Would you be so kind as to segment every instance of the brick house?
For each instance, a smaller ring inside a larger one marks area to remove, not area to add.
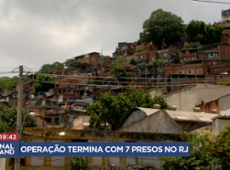
[[[224,20],[226,21],[222,21],[214,24],[216,25],[224,27],[224,29],[222,33],[222,41],[228,41],[230,37],[230,20]]]
[[[208,64],[206,65],[214,65],[219,64],[221,60],[220,55],[220,51],[218,46],[217,48],[209,49],[202,49],[198,51],[199,55],[199,59],[200,58]]]
[[[195,64],[183,64],[173,65],[169,65],[165,66],[165,77],[167,77],[171,74],[177,74],[194,75],[201,75],[205,74],[205,67],[204,69],[205,65],[202,63],[199,63]]]
[[[222,22],[228,21],[230,18],[230,9],[226,9],[228,10],[222,10],[221,14]]]
[[[225,111],[230,109],[230,94],[229,94],[222,96],[218,98],[216,98],[206,102],[205,103],[204,101],[200,104],[196,106],[200,108],[202,112],[208,113],[221,114],[222,111]]]
[[[160,60],[166,60],[168,62],[172,59],[172,55],[170,51],[167,49],[163,50],[158,50],[156,51],[157,59]]]
[[[57,69],[54,73],[54,74],[59,75],[64,75],[62,76],[69,75],[77,75],[81,73],[88,73],[95,74],[95,68],[97,67],[92,64],[86,63],[74,63],[70,65],[68,69]]]
[[[136,45],[134,43],[120,42],[118,43],[118,47],[116,47],[115,51],[112,56],[114,57],[112,58],[115,58],[119,56],[127,56],[131,55],[135,53]]]
[[[75,63],[86,63],[90,64],[97,65],[100,58],[100,53],[96,52],[90,52],[92,53],[85,54],[78,56],[74,57],[75,61]]]
[[[143,62],[148,63],[153,62],[151,61],[156,60],[156,51],[152,51],[144,50],[146,51],[139,52],[135,54],[137,57],[137,62],[139,63]]]
[[[214,74],[226,73],[228,71],[229,67],[229,65],[227,64],[217,64],[213,65],[214,64],[208,66],[208,73],[211,74],[209,73]]]
[[[170,76],[168,78],[168,86],[167,91],[170,92],[171,92],[183,89],[184,88],[191,85],[192,84],[201,83],[205,83],[206,81],[205,75],[195,75],[179,74],[170,74]]]
[[[220,45],[220,58],[221,62],[229,62],[230,60],[230,43],[224,43]]]
[[[228,41],[230,38],[230,28],[225,28],[223,32],[222,33],[222,41]]]
[[[197,53],[197,49],[183,49],[185,50],[181,50],[181,55],[180,56],[182,61],[186,61],[197,60],[198,58]]]

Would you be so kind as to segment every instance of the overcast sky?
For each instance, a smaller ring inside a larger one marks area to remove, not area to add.
[[[142,29],[142,23],[150,16],[151,12],[160,8],[166,11],[170,11],[177,15],[181,16],[186,23],[193,19],[198,20],[202,20],[206,22],[217,22],[221,20],[221,10],[230,7],[227,5],[191,2],[191,0],[0,0],[0,67],[0,71],[6,71],[11,70],[19,65],[25,65],[36,71],[45,63],[52,63],[56,61],[62,62],[69,58],[86,53],[94,51],[100,52],[102,48],[104,55],[111,55],[117,45],[118,42],[132,42],[138,39],[139,33]]]

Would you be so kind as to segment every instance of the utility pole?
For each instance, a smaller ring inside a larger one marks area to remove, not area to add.
[[[17,112],[17,132],[19,135],[19,142],[21,141],[21,137],[20,133],[21,135],[22,125],[22,103],[23,97],[22,99],[23,87],[23,79],[22,81],[23,75],[23,66],[19,66],[19,80],[18,93]],[[20,170],[20,157],[15,159],[15,163],[14,166],[15,164],[14,170]]]
[[[165,39],[163,39],[162,46],[162,50],[164,50],[165,43]]]

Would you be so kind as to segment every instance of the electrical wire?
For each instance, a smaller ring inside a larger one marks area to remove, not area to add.
[[[111,77],[99,76],[95,76],[87,75],[89,76],[83,75],[75,75],[77,76],[71,75],[66,75],[50,74],[45,74],[37,73],[39,74],[35,74],[38,75],[45,76],[55,78],[63,78],[61,79],[68,78],[74,78],[79,79],[83,78],[92,79],[108,79]],[[119,77],[119,79],[124,79],[128,80],[130,79],[135,80],[139,79],[140,80],[151,79],[155,80],[159,79],[159,78],[147,77]],[[164,80],[177,79],[177,78],[168,77],[170,78],[161,77],[163,78],[160,78],[161,80],[164,79]],[[221,76],[223,77],[227,74],[220,74],[216,75],[209,75],[212,76]],[[206,80],[213,80],[213,78],[203,78]],[[198,75],[190,75],[193,76],[200,76]],[[144,74],[147,75],[153,75],[151,74]],[[180,79],[186,79],[184,78],[178,78]],[[202,78],[196,78],[199,79],[204,79]],[[199,75],[202,76],[206,76],[204,75]],[[230,80],[230,75],[229,78]],[[112,76],[111,79],[113,78]],[[195,77],[194,79],[196,79]]]
[[[81,79],[73,79],[71,80],[82,81],[87,81],[89,82],[85,84],[89,84],[104,83],[102,84],[109,83],[114,83],[118,85],[119,84],[136,84],[134,83],[139,84],[153,84],[158,82],[148,81],[147,80],[150,80],[148,79],[141,79],[143,80],[141,81],[132,82],[126,81],[121,81],[105,80],[101,80],[87,79],[83,79],[79,78]],[[189,81],[192,82],[196,83],[200,82],[201,84],[201,82],[205,83],[209,81],[210,82],[216,81],[212,79],[209,80],[197,79],[193,81]],[[158,84],[170,84],[170,82],[164,81],[165,82],[159,81]],[[61,82],[56,81],[55,84],[60,84]],[[222,79],[218,81],[217,82],[226,80],[227,79]],[[182,83],[177,83],[180,84]],[[67,79],[66,81],[68,81]],[[146,81],[142,81],[144,80]],[[80,82],[79,84],[81,84]]]
[[[115,88],[131,88],[138,87],[136,88],[140,87],[139,88],[143,87],[150,88],[154,88],[171,87],[178,87],[187,86],[191,86],[199,84],[205,84],[205,83],[193,82],[195,83],[183,83],[165,84],[162,83],[162,84],[151,86],[152,85],[132,85],[134,86],[130,85],[129,86],[113,85],[103,85],[89,84],[85,83],[87,84],[71,83],[66,83],[62,82],[58,83],[46,81],[35,81],[35,82],[51,84],[71,85],[82,86],[100,87]],[[211,82],[207,82],[206,84],[214,83],[218,83],[220,81],[213,81]],[[65,88],[67,87],[62,87]],[[223,88],[222,86],[221,88]],[[60,89],[62,89],[61,87]]]
[[[173,79],[175,80],[177,78],[171,78],[173,77],[167,78],[161,78],[161,81],[158,81],[158,84],[157,86],[152,85],[157,83],[144,81],[142,80],[157,80],[157,78],[153,78],[133,77],[121,77],[121,78],[133,80],[140,80],[143,82],[138,82],[112,81],[106,80],[106,82],[103,80],[92,80],[95,79],[107,79],[107,77],[99,76],[87,76],[81,75],[77,76],[67,75],[47,74],[39,74],[39,73],[36,75],[41,75],[59,79],[57,78],[62,78],[62,79],[71,77],[72,78],[77,78],[75,79],[81,81],[84,77],[88,79],[89,82],[92,81],[99,83],[105,83],[109,82],[111,83],[130,84],[145,84],[145,85],[132,85],[127,86],[115,85],[107,85],[109,84],[104,85],[100,85],[89,83],[68,83],[58,82],[40,81],[35,80],[37,81],[35,82],[46,83],[57,84],[76,85],[88,86],[101,87],[118,87],[122,88],[139,87],[157,88],[162,87],[173,87],[180,86],[178,87],[195,85],[198,83],[216,83],[227,80],[226,78],[222,78],[218,80],[214,80],[211,78],[207,78],[203,79],[199,78],[193,78],[195,79],[194,81],[190,81],[190,83],[182,83],[162,82],[162,80],[168,80]],[[14,73],[18,73],[18,71],[14,71],[20,68],[18,67],[10,71],[4,72],[0,72],[0,74],[7,74]],[[24,66],[24,67],[28,69],[30,73],[34,73],[34,71],[28,67]],[[218,75],[221,76],[225,76],[223,75]],[[184,78],[180,78],[178,79],[182,79]],[[149,84],[151,85],[146,85],[147,84]],[[151,75],[153,74],[148,74]],[[215,76],[217,75],[212,75]]]
[[[212,3],[223,4],[230,4],[230,2],[226,2],[214,1],[198,0],[191,0],[194,2],[208,3]]]

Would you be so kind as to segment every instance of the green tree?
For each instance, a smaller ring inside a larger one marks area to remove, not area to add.
[[[225,80],[221,82],[217,83],[217,85],[230,86],[230,80],[228,79],[226,80]]]
[[[198,42],[194,42],[196,43],[191,42],[187,44],[182,48],[187,49],[199,49],[197,48],[201,46],[202,45]]]
[[[40,75],[37,77],[37,81],[33,84],[33,89],[35,93],[40,92],[48,91],[50,89],[55,87],[54,83],[54,79],[50,77],[41,75]]]
[[[148,43],[152,41],[155,45],[160,46],[162,45],[163,41],[163,39],[166,44],[172,44],[176,42],[181,42],[181,39],[184,35],[184,27],[182,18],[173,14],[170,12],[163,11],[162,9],[158,9],[151,14],[150,18],[146,20],[143,24],[144,34],[143,33],[144,40]]]
[[[122,78],[123,76],[123,78],[127,76],[127,74],[124,66],[125,62],[125,61],[124,57],[117,57],[113,64],[112,65],[110,71],[110,76],[114,77],[118,79]]]
[[[216,43],[221,41],[221,38],[222,32],[224,29],[223,27],[216,25],[206,24],[202,21],[198,21],[192,20],[188,25],[186,29],[186,32],[189,38],[189,41],[192,42],[199,42],[202,44]]]
[[[102,65],[103,65],[107,62],[105,61],[109,61],[107,60],[112,58],[111,57],[107,55],[103,56],[105,55],[101,55],[99,60],[99,64]]]
[[[7,123],[3,121],[0,119],[0,133],[6,133],[8,128],[8,127]]]
[[[70,59],[68,59],[63,63],[64,67],[69,67],[69,65],[74,63],[75,60],[72,58]],[[63,67],[61,66],[60,64],[61,68]]]
[[[6,77],[0,77],[0,89],[8,88],[12,88],[17,86],[19,79],[18,77],[12,77],[14,78]]]
[[[221,134],[217,136],[216,141],[212,143],[212,146],[210,148],[212,160],[212,163],[216,165],[220,165],[222,166],[222,170],[229,170],[230,168],[230,127],[226,127],[226,131],[222,132]]]
[[[137,65],[137,61],[133,58],[130,60],[130,64],[135,65]]]
[[[210,150],[211,145],[212,147],[212,142],[207,135],[205,135],[197,133],[193,133],[191,134],[186,134],[187,140],[190,144],[190,156],[188,157],[164,157],[160,158],[163,162],[161,166],[163,170],[211,170],[212,168],[212,158]]]
[[[186,32],[188,36],[190,42],[198,42],[203,43],[204,38],[205,40],[206,29],[206,25],[203,21],[199,21],[191,20],[186,29]]]
[[[230,168],[230,127],[226,127],[226,131],[224,131],[218,135],[215,139],[216,140],[210,140],[210,138],[206,133],[206,135],[201,133],[195,132],[197,133],[186,134],[187,140],[190,144],[190,156],[188,157],[165,157],[159,158],[164,161],[161,165],[163,170],[182,170],[186,169],[191,170],[211,170],[216,166],[220,166],[222,170],[229,170]]]
[[[176,63],[180,63],[180,54],[177,50],[175,57],[174,55],[174,62]]]
[[[125,114],[131,111],[131,109],[138,107],[144,107],[149,108],[153,107],[154,104],[160,104],[163,110],[164,109],[168,109],[169,107],[163,97],[154,97],[152,100],[150,93],[135,89],[128,89],[123,93],[116,96],[111,95],[109,92],[105,93],[100,96],[100,100],[88,107],[87,112],[89,116],[90,114],[90,123],[91,127],[102,128],[106,128],[105,124],[108,124],[112,126],[112,130],[116,130],[118,125]]]
[[[0,130],[1,130],[7,127],[7,128],[10,127],[16,127],[17,117],[17,108],[15,107],[9,107],[5,105],[0,105]],[[22,119],[25,120],[24,127],[36,127],[37,125],[36,121],[26,112],[23,112],[23,114]],[[1,122],[5,122],[4,124]]]
[[[72,157],[72,158],[67,169],[70,170],[90,170],[91,168],[90,164],[85,158],[81,157]]]
[[[60,69],[64,69],[64,64],[59,62],[55,62],[52,64],[44,64],[38,72],[40,73],[47,74],[53,74],[55,70]]]
[[[139,48],[135,51],[137,52],[141,52],[145,50],[146,49],[140,48]]]

